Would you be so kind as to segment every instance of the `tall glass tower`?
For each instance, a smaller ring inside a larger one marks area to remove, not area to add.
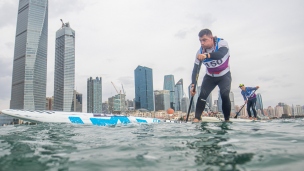
[[[135,80],[135,108],[138,109],[142,109],[140,108],[146,109],[150,111],[154,111],[153,89],[153,76],[152,69],[147,67],[139,66],[134,70]]]
[[[176,83],[175,88],[175,110],[177,111],[181,111],[181,105],[182,99],[184,95],[183,86],[183,79],[181,79]]]
[[[48,0],[41,0],[37,1],[29,0],[19,0],[17,24],[15,41],[14,58],[13,64],[12,85],[10,107],[12,109],[44,110],[45,110],[46,89],[47,73],[47,48],[48,26]]]
[[[166,110],[170,108],[170,91],[168,90],[156,90],[154,91],[155,101],[155,111],[163,110],[167,111]]]
[[[165,90],[169,90],[170,92],[170,108],[174,109],[175,111],[175,95],[174,88],[175,84],[174,77],[173,75],[165,75],[164,78],[164,84],[163,89]]]
[[[260,109],[263,115],[264,115],[263,105],[262,98],[262,97],[260,93],[258,93],[256,97],[257,98],[256,105],[256,109]]]
[[[102,113],[102,78],[100,77],[96,77],[95,81],[91,76],[87,81],[87,113]]]
[[[54,111],[64,111],[69,112],[74,111],[73,100],[74,95],[75,73],[75,31],[71,28],[69,23],[62,23],[62,27],[56,32],[55,58],[55,67],[54,74],[55,72],[54,81]]]

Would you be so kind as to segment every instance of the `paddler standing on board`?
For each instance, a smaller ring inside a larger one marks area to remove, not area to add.
[[[223,102],[222,106],[222,110],[224,114],[225,121],[229,121],[231,106],[229,95],[231,87],[231,76],[229,64],[229,59],[230,57],[228,43],[224,39],[218,38],[213,36],[211,30],[207,29],[202,29],[198,35],[201,46],[196,55],[195,62],[192,74],[192,84],[190,92],[193,97],[196,92],[194,88],[196,84],[198,73],[200,61],[206,66],[206,74],[203,79],[199,96],[197,100],[195,115],[193,122],[198,122],[201,120],[201,116],[206,104],[206,100],[208,96],[215,87],[218,86],[220,90],[220,94]]]
[[[251,110],[249,109],[252,109],[254,116],[254,120],[257,120],[257,113],[255,107],[256,109],[256,96],[255,92],[259,87],[260,86],[252,87],[245,87],[244,84],[240,84],[239,86],[242,91],[241,92],[241,93],[244,99],[246,105],[247,102],[247,112],[249,116],[250,121],[251,120],[253,119],[251,114]]]

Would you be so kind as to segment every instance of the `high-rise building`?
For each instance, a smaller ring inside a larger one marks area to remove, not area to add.
[[[183,96],[184,98],[183,83],[183,79],[181,79],[176,83],[175,88],[175,110],[177,111],[181,111],[181,103]]]
[[[181,101],[181,110],[182,112],[187,113],[188,112],[189,104],[189,98],[187,97],[183,97]]]
[[[296,105],[294,109],[294,115],[302,115],[303,114],[302,107],[300,105]]]
[[[134,70],[135,80],[135,109],[145,109],[150,111],[154,111],[154,107],[153,88],[153,76],[152,69],[147,67],[139,66]]]
[[[234,106],[235,106],[234,97],[234,93],[231,91],[229,95],[231,104],[231,112],[229,112],[235,114],[236,112]]]
[[[274,117],[275,115],[275,111],[270,105],[267,109],[268,117]]]
[[[69,112],[74,111],[73,102],[74,95],[75,73],[75,31],[71,28],[69,23],[63,23],[61,28],[56,32],[55,58],[54,83],[54,110],[59,111],[64,111]]]
[[[87,113],[102,113],[102,78],[100,77],[96,77],[96,79],[92,79],[92,77],[89,77],[87,81]]]
[[[223,112],[222,109],[222,101],[220,93],[220,91],[218,91],[218,102],[217,100],[218,111],[222,113]]]
[[[231,105],[231,109],[230,113],[236,113],[234,107],[235,105],[234,100],[234,96],[233,92],[230,92],[229,96]],[[222,109],[222,101],[220,93],[220,91],[218,91],[218,110],[219,112],[223,112]]]
[[[125,113],[126,109],[125,100],[125,96],[127,95],[123,94],[120,93],[116,95],[112,98],[114,99],[113,104],[113,113],[117,114],[121,114]]]
[[[12,109],[44,110],[45,110],[46,89],[47,75],[47,55],[48,21],[48,0],[41,0],[37,1],[27,0],[20,0],[19,2],[17,24],[15,40],[14,58],[13,65],[12,83],[10,107]]]
[[[282,106],[278,105],[277,105],[274,110],[275,110],[275,115],[271,117],[278,117],[278,118],[282,117],[282,114],[284,114],[284,111]]]
[[[292,113],[291,107],[289,105],[285,104],[283,107],[283,114],[291,115]]]
[[[46,106],[45,110],[53,110],[53,106],[54,98],[53,96],[51,97],[46,97]]]
[[[154,91],[155,101],[155,111],[163,110],[167,111],[166,110],[170,108],[170,90],[156,90]]]
[[[165,90],[169,90],[170,92],[170,108],[174,109],[175,111],[175,88],[174,90],[175,85],[174,76],[172,75],[165,75],[164,78],[164,84],[163,89]]]
[[[108,114],[109,112],[109,106],[108,101],[104,101],[106,102],[102,103],[102,113]]]
[[[78,91],[74,90],[72,108],[74,109],[71,111],[78,112],[82,112],[82,94],[77,92]]]
[[[262,114],[265,115],[263,111],[263,104],[262,97],[260,93],[258,93],[256,97],[257,101],[256,102],[256,109],[259,110],[260,109]]]
[[[108,99],[108,105],[109,113],[111,113],[111,115],[114,111],[114,96],[110,97]]]

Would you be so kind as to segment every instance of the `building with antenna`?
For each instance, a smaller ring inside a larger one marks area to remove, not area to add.
[[[64,23],[61,19],[62,26],[56,33],[55,57],[54,84],[54,109],[52,110],[59,111],[64,111],[69,112],[74,111],[74,106],[73,102],[74,98],[75,76],[75,31],[71,28],[69,23]]]

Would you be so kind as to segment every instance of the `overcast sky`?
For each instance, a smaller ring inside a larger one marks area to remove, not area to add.
[[[208,28],[212,30],[213,34],[226,40],[229,44],[231,57],[230,62],[232,77],[232,90],[235,96],[235,103],[242,106],[243,102],[238,85],[243,82],[248,87],[259,85],[260,89],[256,92],[261,93],[265,109],[269,106],[275,107],[278,102],[284,102],[290,105],[304,105],[303,77],[304,69],[304,59],[303,55],[304,45],[304,0],[249,0],[243,1],[237,0],[129,0],[49,0],[49,7],[47,93],[48,98],[53,95],[54,85],[55,32],[61,27],[60,19],[69,23],[76,33],[76,53],[75,86],[78,92],[83,93],[83,108],[86,112],[86,82],[89,77],[102,77],[103,95],[101,100],[105,101],[117,93],[111,84],[111,80],[120,91],[122,83],[128,99],[135,98],[134,81],[134,71],[138,65],[145,66],[153,69],[153,86],[155,91],[163,89],[164,75],[173,74],[177,83],[180,78],[184,78],[184,91],[187,91],[186,87],[190,84],[195,55],[200,46],[197,34],[201,29]],[[11,94],[12,69],[18,5],[19,1],[15,0],[0,0],[0,110],[8,108]],[[201,68],[199,84],[205,74],[205,68]],[[217,98],[218,87],[212,92],[213,100]]]

